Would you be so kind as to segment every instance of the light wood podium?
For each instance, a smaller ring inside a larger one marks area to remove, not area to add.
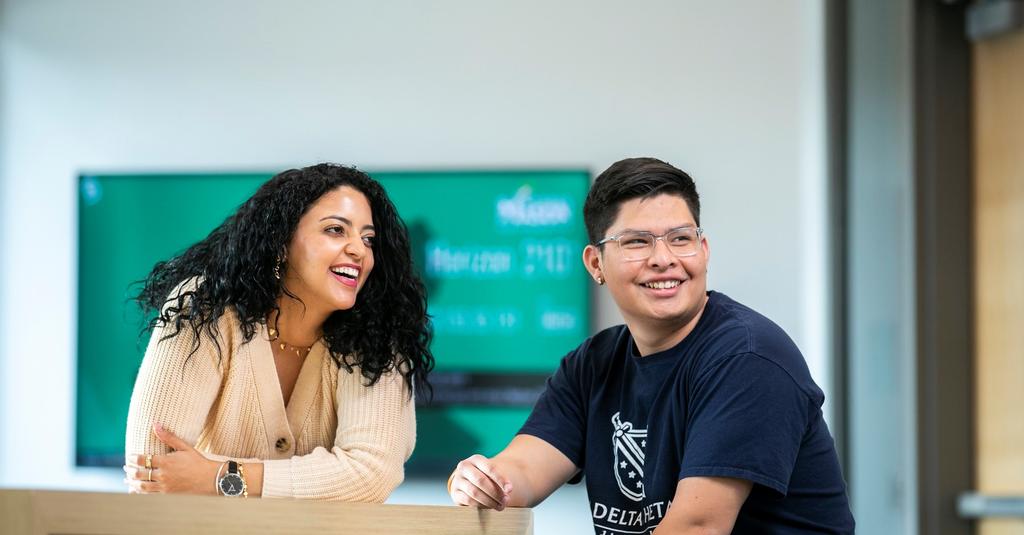
[[[0,490],[0,534],[60,534],[75,535],[98,534],[185,534],[189,535],[275,533],[301,533],[309,535],[340,533],[375,535],[391,534],[500,535],[533,535],[533,522],[531,509],[510,509],[500,512],[452,506],[429,506],[335,503],[272,499],[240,499],[208,496],[162,495],[135,495],[108,493],[64,492],[28,490]]]

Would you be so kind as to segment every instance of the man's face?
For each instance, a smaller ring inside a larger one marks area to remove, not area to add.
[[[687,325],[699,314],[705,301],[706,291],[706,276],[709,251],[707,240],[700,235],[695,256],[677,257],[663,240],[656,240],[650,257],[643,260],[626,260],[618,242],[606,242],[602,250],[590,244],[584,252],[584,262],[592,275],[602,277],[625,320],[631,327],[654,326],[661,328]],[[676,228],[697,226],[689,208],[681,195],[663,194],[654,197],[633,199],[622,204],[617,217],[606,232],[605,237],[618,235],[625,231],[646,231],[658,236]]]

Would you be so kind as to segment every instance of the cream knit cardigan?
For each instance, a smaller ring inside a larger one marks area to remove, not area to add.
[[[244,342],[236,314],[230,309],[217,321],[222,358],[218,363],[216,347],[206,334],[198,350],[187,360],[195,337],[187,325],[174,337],[160,341],[168,331],[162,327],[155,328],[140,368],[130,402],[126,438],[126,454],[162,454],[170,451],[152,432],[152,424],[158,422],[210,458],[264,462],[263,496],[370,502],[383,502],[404,478],[403,466],[413,450],[416,435],[414,406],[400,373],[385,373],[373,387],[367,387],[358,367],[351,373],[335,364],[322,341],[314,345],[304,361],[287,408],[284,403],[266,327],[260,325],[253,340]]]

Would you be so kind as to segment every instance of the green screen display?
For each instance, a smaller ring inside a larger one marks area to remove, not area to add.
[[[418,445],[408,468],[412,474],[447,471],[459,459],[475,452],[492,455],[505,445],[524,421],[543,377],[553,371],[561,357],[589,333],[589,293],[579,255],[586,241],[580,206],[590,181],[586,171],[536,171],[438,172],[371,172],[384,186],[410,231],[415,265],[425,282],[435,335],[432,347],[436,360],[437,403],[417,407]],[[79,465],[121,466],[128,405],[135,378],[148,338],[140,337],[143,315],[130,298],[139,288],[131,284],[145,277],[156,262],[173,256],[207,235],[257,189],[271,174],[196,174],[188,175],[97,175],[81,177],[79,199],[78,301],[76,458]]]

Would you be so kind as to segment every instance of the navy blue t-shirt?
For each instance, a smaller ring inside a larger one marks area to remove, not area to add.
[[[813,381],[801,353],[784,331],[770,320],[720,293],[712,292],[695,329],[675,347],[641,358],[625,325],[607,329],[590,338],[563,359],[520,433],[542,438],[565,454],[584,474],[597,535],[640,534],[651,533],[665,515],[680,479],[695,476],[740,478],[754,483],[751,493],[739,512],[733,534],[853,533],[854,523],[833,441],[822,416],[823,393]]]

